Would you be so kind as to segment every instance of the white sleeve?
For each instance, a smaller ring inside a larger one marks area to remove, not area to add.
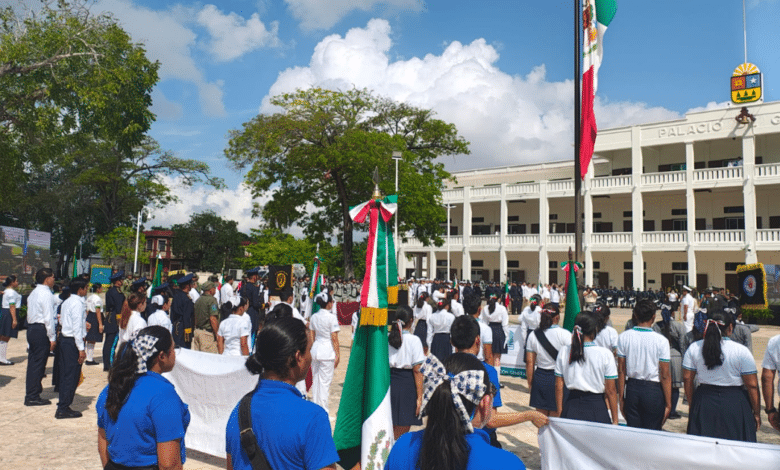
[[[53,303],[49,301],[42,302],[44,326],[46,327],[48,339],[52,342],[56,341],[56,336],[54,319],[55,311]]]
[[[504,332],[505,336],[504,346],[506,346],[509,338],[509,330],[508,313],[506,309],[507,308],[504,308],[502,314],[502,328]]]
[[[334,315],[334,319],[333,317],[332,322],[330,332],[332,333],[339,332],[340,330],[340,326],[337,318]]]
[[[427,325],[427,336],[426,338],[429,349],[432,345],[433,333],[433,327],[430,321]]]

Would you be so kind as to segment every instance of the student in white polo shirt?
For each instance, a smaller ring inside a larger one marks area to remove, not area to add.
[[[661,430],[671,410],[670,346],[668,340],[652,329],[656,316],[654,303],[648,300],[638,301],[632,312],[637,326],[619,335],[617,347],[618,361],[618,396],[620,400],[621,410],[628,426],[648,429]]]
[[[757,372],[753,356],[746,347],[730,340],[729,336],[733,330],[733,319],[731,315],[723,312],[715,312],[708,318],[705,324],[703,339],[691,344],[683,359],[685,393],[689,403],[691,403],[687,434],[750,442],[756,442],[756,435],[761,423]],[[698,380],[699,385],[694,392],[694,380]]]
[[[617,391],[616,385],[617,370],[613,354],[608,349],[595,345],[594,339],[598,333],[599,320],[597,315],[589,311],[584,311],[576,316],[571,345],[565,345],[561,347],[555,364],[557,414],[564,418],[618,425]],[[564,404],[564,386],[569,389],[569,394]],[[609,413],[606,407],[609,402]]]
[[[762,363],[762,373],[761,380],[766,412],[770,425],[780,432],[780,414],[774,404],[774,385],[777,371],[780,369],[780,335],[776,335],[769,340]]]
[[[546,416],[557,412],[557,407],[555,393],[555,378],[554,371],[558,354],[563,345],[571,345],[571,336],[568,331],[558,326],[560,315],[559,309],[549,302],[542,308],[540,324],[528,337],[525,349],[528,387],[530,391],[530,401],[529,405]],[[564,390],[564,399],[568,392]]]

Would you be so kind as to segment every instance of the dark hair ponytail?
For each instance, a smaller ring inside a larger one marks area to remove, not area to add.
[[[111,420],[116,421],[123,405],[134,386],[136,380],[139,375],[136,371],[138,357],[132,347],[133,341],[125,342],[118,352],[114,363],[109,371],[107,396],[105,406]],[[155,347],[156,352],[146,361],[147,368],[151,369],[160,352],[170,350],[173,342],[171,334],[167,328],[157,325],[141,329],[137,336],[146,335],[158,338]]]
[[[538,329],[544,331],[556,323],[553,319],[560,315],[559,307],[551,303],[549,303],[544,305],[541,314],[540,321]]]
[[[599,322],[599,329],[602,330],[607,326],[607,322],[611,314],[611,311],[608,305],[601,303],[596,303],[593,308],[593,312],[597,315]]]
[[[257,335],[255,352],[248,358],[245,365],[248,371],[253,374],[260,374],[271,371],[281,378],[287,378],[294,363],[296,353],[305,354],[308,344],[308,335],[304,323],[297,319],[290,316],[267,320],[263,328]]]
[[[722,312],[716,312],[711,314],[705,324],[705,328],[703,338],[702,354],[706,367],[711,370],[723,364],[721,341],[726,334],[728,327],[732,324],[733,320],[731,316]]]
[[[10,286],[13,283],[17,280],[17,276],[15,275],[10,275],[6,277],[3,283],[3,286],[6,287]]]
[[[333,298],[330,293],[326,292],[317,296],[316,301],[317,304],[323,309],[327,307],[328,303],[332,302]]]
[[[389,344],[396,349],[400,348],[402,344],[402,328],[410,324],[412,317],[411,309],[405,305],[401,305],[396,312],[396,318],[390,328],[388,339]]]
[[[492,296],[491,296],[488,302],[488,309],[491,314],[494,313],[496,306],[496,298]]]
[[[582,311],[575,319],[575,324],[572,336],[571,350],[569,360],[569,364],[576,362],[585,363],[584,350],[585,336],[595,337],[598,333],[599,329],[599,322],[598,315],[590,311]]]
[[[229,317],[233,310],[233,306],[231,301],[227,301],[222,304],[222,305],[220,309],[220,320],[222,321]]]
[[[423,292],[419,297],[416,303],[416,306],[418,309],[423,307],[425,301],[428,297],[428,293],[427,292]]]
[[[466,428],[462,422],[454,403],[449,382],[445,380],[433,393],[425,408],[428,418],[420,449],[417,468],[429,470],[466,470],[471,449],[466,440]],[[490,390],[490,382],[484,366],[474,355],[465,353],[455,353],[445,359],[444,365],[448,373],[455,374],[469,370],[484,371],[484,383]],[[462,397],[460,398],[467,412],[471,415],[477,405]]]
[[[448,307],[450,307],[450,300],[446,298],[442,298],[444,299],[439,300],[437,306],[437,310],[439,311],[443,310]]]

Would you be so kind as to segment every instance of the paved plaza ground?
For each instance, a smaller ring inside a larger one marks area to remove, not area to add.
[[[40,407],[23,407],[26,364],[26,345],[25,332],[21,331],[18,338],[10,341],[8,358],[16,365],[0,368],[0,419],[2,423],[3,451],[0,455],[0,468],[97,470],[101,468],[96,445],[97,428],[94,406],[97,396],[106,383],[107,374],[103,372],[101,366],[84,366],[85,381],[77,390],[73,408],[84,413],[81,419],[54,420],[57,398],[51,387],[51,367],[53,360],[49,361],[42,397],[53,400],[52,405]],[[518,455],[530,469],[540,469],[540,462],[538,452],[537,429],[529,422],[498,431],[499,439],[506,449]],[[529,395],[525,379],[502,377],[504,410],[528,410]],[[348,326],[341,330],[342,359],[336,373],[331,391],[330,409],[331,423],[335,424],[335,417],[349,356],[350,332]],[[224,460],[189,450],[184,468],[190,470],[207,470],[225,468]],[[780,328],[763,326],[753,337],[754,355],[760,373],[760,365],[768,339],[780,332]],[[766,416],[762,413],[763,424],[758,434],[758,442],[780,445],[780,434],[767,425]],[[686,432],[688,407],[680,403],[678,410],[683,414],[683,419],[667,421],[664,429],[671,432]],[[628,310],[616,309],[611,317],[615,327],[620,333],[630,314]],[[510,323],[517,323],[517,317],[510,317]]]

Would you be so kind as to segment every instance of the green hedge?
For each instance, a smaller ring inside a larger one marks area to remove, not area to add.
[[[751,309],[743,308],[742,313],[743,321],[754,320],[758,322],[768,322],[774,320],[774,314],[772,310],[768,308],[764,309]]]

